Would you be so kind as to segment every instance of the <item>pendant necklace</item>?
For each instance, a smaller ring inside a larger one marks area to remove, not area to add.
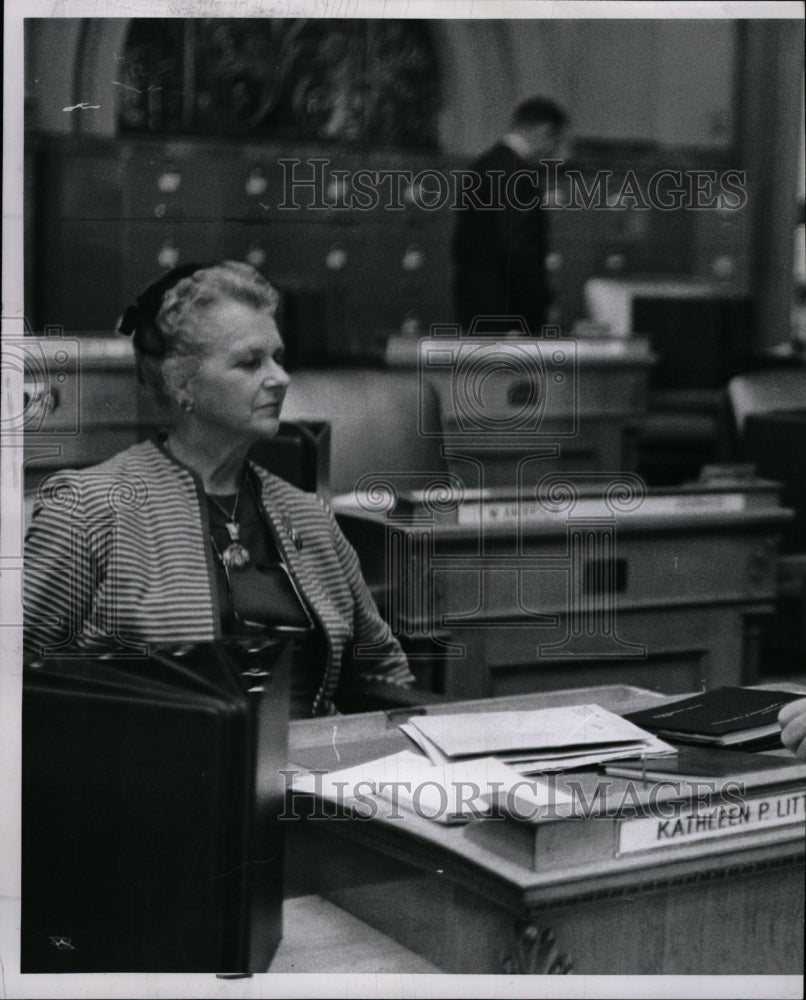
[[[220,559],[227,569],[242,569],[249,565],[251,557],[249,552],[240,542],[240,525],[236,519],[236,515],[241,489],[244,479],[242,475],[236,494],[231,514],[215,497],[209,494],[207,496],[225,516],[226,520],[225,526],[231,542],[224,551],[220,552],[213,539],[213,544]]]

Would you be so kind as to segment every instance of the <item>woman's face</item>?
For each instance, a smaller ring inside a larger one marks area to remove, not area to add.
[[[234,437],[250,439],[272,436],[277,433],[283,400],[290,380],[283,366],[284,345],[273,316],[268,309],[256,309],[240,301],[224,300],[205,309],[206,320],[198,335],[201,342],[199,366],[186,384],[186,390],[193,403],[191,417],[217,433],[229,431]]]

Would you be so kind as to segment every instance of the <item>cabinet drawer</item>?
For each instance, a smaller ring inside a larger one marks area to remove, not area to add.
[[[194,261],[203,264],[219,257],[217,235],[220,224],[217,220],[194,222],[179,220],[158,222],[128,221],[124,230],[127,249],[122,266],[122,300],[121,309],[166,271],[179,264]]]
[[[121,300],[120,284],[121,262],[124,257],[124,224],[119,220],[54,219],[48,220],[46,236],[42,247],[39,314],[42,326],[58,325],[69,331],[111,331],[125,304]]]
[[[182,219],[214,219],[220,217],[222,211],[224,179],[231,174],[231,167],[234,157],[218,150],[204,149],[187,144],[170,142],[157,145],[132,145],[125,147],[123,183],[124,210],[126,218],[139,220]]]
[[[55,218],[92,221],[103,220],[119,220],[123,213],[122,187],[123,183],[123,160],[119,149],[92,145],[67,149],[56,148],[41,152],[41,191],[43,215],[48,222]]]

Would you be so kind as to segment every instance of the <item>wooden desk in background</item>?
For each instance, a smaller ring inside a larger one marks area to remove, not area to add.
[[[796,826],[788,836],[771,830],[742,841],[726,838],[716,854],[693,846],[634,855],[575,869],[540,873],[495,850],[477,835],[484,821],[446,828],[410,813],[396,821],[379,815],[371,820],[307,819],[287,827],[287,896],[318,893],[448,973],[541,973],[571,968],[578,974],[803,974],[804,844]],[[290,742],[291,767],[334,770],[411,746],[395,726],[401,718],[375,713],[292,723]],[[659,695],[624,686],[605,687],[440,706],[439,711],[479,711],[512,708],[523,709],[594,702],[621,713],[658,703]]]
[[[756,681],[762,621],[774,609],[777,536],[792,514],[779,505],[776,484],[748,480],[744,485],[695,495],[683,489],[647,499],[624,513],[613,513],[614,503],[585,508],[585,494],[561,516],[509,517],[506,503],[483,506],[483,520],[459,522],[457,515],[424,517],[368,512],[350,495],[333,500],[342,528],[358,552],[366,579],[379,595],[381,609],[397,634],[410,640],[431,641],[434,655],[443,657],[444,693],[454,698],[478,698],[601,683],[627,683],[671,693]]]
[[[630,467],[632,460],[628,429],[646,409],[648,379],[653,357],[642,340],[570,341],[495,342],[482,337],[474,349],[491,369],[484,379],[482,426],[499,421],[502,433],[477,437],[472,427],[457,427],[457,398],[475,390],[474,377],[468,378],[460,359],[457,371],[449,365],[417,371],[418,339],[391,338],[387,369],[311,369],[293,373],[284,419],[333,421],[333,479],[336,489],[352,488],[365,459],[371,472],[396,469],[402,443],[392,432],[405,406],[410,412],[399,431],[411,427],[410,439],[427,438],[425,453],[438,453],[443,440],[462,446],[458,450],[480,457],[487,474],[484,486],[511,486],[524,445],[557,451],[543,463],[544,470],[616,469]],[[99,462],[147,435],[159,417],[137,383],[132,345],[129,338],[86,333],[64,336],[55,334],[28,338],[17,362],[25,374],[25,410],[13,432],[26,433],[26,489],[32,490],[49,471]],[[371,426],[362,436],[355,426],[364,406],[367,416],[391,431],[368,455],[358,455],[378,429]],[[432,386],[440,405],[430,410],[418,396],[421,374]],[[447,465],[466,473],[468,462],[448,456]],[[356,387],[374,400],[356,405]],[[534,424],[535,440],[521,432]],[[520,431],[514,441],[510,433],[513,420]],[[411,458],[416,472],[424,458]],[[406,353],[402,360],[399,356],[401,339]],[[423,449],[406,444],[414,454]]]
[[[542,471],[614,471],[634,468],[633,428],[646,412],[650,372],[656,359],[643,338],[589,338],[561,336],[559,327],[548,328],[544,337],[510,337],[462,336],[450,326],[437,328],[430,338],[397,336],[388,339],[386,360],[388,367],[417,370],[421,382],[431,384],[439,399],[439,425],[431,426],[425,413],[419,429],[421,436],[437,438],[446,445],[447,466],[471,487],[512,489],[517,484],[518,468],[524,455],[543,453]]]

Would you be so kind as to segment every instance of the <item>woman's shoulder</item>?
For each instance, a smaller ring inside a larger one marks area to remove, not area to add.
[[[42,483],[38,491],[38,498],[46,507],[52,500],[60,498],[64,502],[86,503],[95,500],[108,502],[116,505],[119,501],[126,505],[128,497],[147,491],[149,485],[162,476],[170,474],[170,465],[154,442],[146,441],[131,446],[99,463],[81,468],[66,468],[50,474]]]
[[[305,511],[318,516],[327,516],[327,507],[324,501],[316,494],[303,491],[260,465],[252,462],[251,467],[257,475],[261,485],[263,496],[272,502],[285,504],[292,510]]]

